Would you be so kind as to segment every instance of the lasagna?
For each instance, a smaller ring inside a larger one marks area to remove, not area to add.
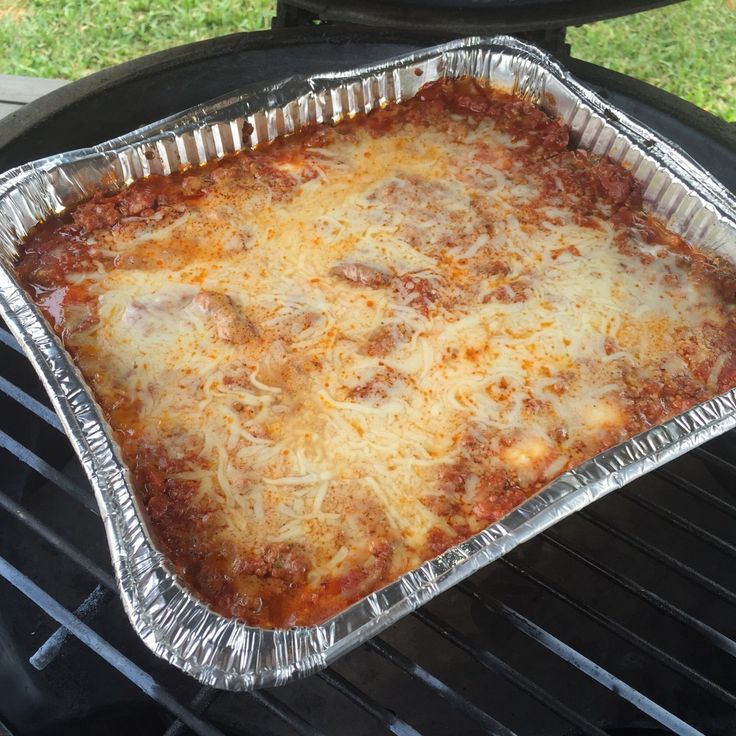
[[[274,143],[168,177],[150,177],[116,193],[101,194],[37,228],[25,242],[17,271],[82,372],[113,431],[155,541],[190,588],[220,614],[267,628],[317,624],[500,519],[568,468],[736,384],[736,272],[732,265],[689,245],[644,210],[636,181],[622,166],[571,147],[567,126],[521,98],[463,79],[427,84],[414,99],[331,125],[314,126]]]

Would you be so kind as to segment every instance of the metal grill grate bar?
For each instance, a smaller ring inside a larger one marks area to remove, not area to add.
[[[399,652],[378,637],[368,642],[366,646],[405,672],[428,686],[453,706],[464,713],[477,722],[490,732],[498,736],[514,736],[514,732],[496,720],[487,713],[409,658]]]
[[[487,669],[499,675],[571,724],[582,730],[583,733],[595,736],[606,736],[605,732],[600,729],[553,696],[543,688],[519,672],[495,655],[472,644],[459,632],[426,610],[420,610],[413,613],[416,618],[474,659]]]
[[[709,543],[725,554],[736,558],[736,547],[705,529],[657,503],[634,494],[629,490],[621,490],[618,495],[662,518],[676,526]]]
[[[217,690],[207,686],[203,686],[191,700],[189,706],[190,710],[197,715],[199,715],[212,704],[219,693]],[[181,720],[177,719],[167,729],[162,736],[180,736],[185,732],[186,726]]]
[[[704,448],[696,448],[691,451],[695,456],[699,457],[709,464],[716,466],[726,471],[732,475],[736,476],[736,465],[712,453]]]
[[[9,452],[43,477],[67,493],[87,509],[99,517],[100,513],[90,493],[86,491],[44,460],[0,429],[0,446]]]
[[[51,664],[62,649],[71,634],[63,625],[57,629],[37,650],[29,659],[29,663],[36,669],[41,671]],[[113,594],[108,589],[98,585],[74,611],[74,615],[82,621],[87,621],[95,616],[100,610],[103,605],[113,598]]]
[[[90,560],[66,540],[42,522],[29,513],[20,505],[0,491],[0,507],[12,515],[54,547],[86,571],[102,585],[113,591],[116,590],[114,578]]]
[[[295,732],[301,736],[323,736],[324,733],[314,727],[288,706],[267,692],[261,691],[255,691],[248,694],[265,708],[278,717],[294,729]]]
[[[26,511],[4,493],[0,492],[0,506],[30,529],[96,579],[100,585],[88,597],[75,612],[76,617],[84,620],[97,611],[102,604],[107,601],[110,595],[115,595],[117,591],[113,577],[99,567],[62,537]],[[42,670],[51,663],[66,642],[70,633],[66,628],[60,626],[38,649],[29,661],[37,669]]]
[[[711,694],[727,703],[732,707],[736,707],[736,696],[720,687],[720,686],[641,637],[621,624],[595,609],[581,602],[571,598],[556,587],[543,576],[503,557],[501,563],[525,579],[529,580],[558,599],[590,618],[667,666],[674,671],[686,677]]]
[[[621,575],[594,561],[573,549],[548,530],[541,535],[548,543],[627,590],[656,608],[666,613],[676,620],[694,630],[720,649],[732,656],[736,656],[736,642],[713,628],[625,576]]]
[[[577,514],[590,523],[642,552],[651,558],[664,564],[688,579],[731,603],[736,605],[736,594],[694,569],[685,563],[675,558],[656,547],[614,527],[588,511],[581,511]]]
[[[50,425],[61,432],[64,431],[60,421],[56,414],[50,409],[39,401],[4,378],[0,375],[0,390],[19,404],[27,408]]]
[[[224,736],[219,730],[204,722],[193,714],[148,674],[141,669],[85,624],[2,557],[0,557],[0,575],[61,625],[70,631],[74,636],[109,663],[133,684],[183,722],[199,736]]]
[[[323,732],[314,727],[289,707],[265,691],[255,691],[241,694],[245,697],[250,697],[267,710],[282,720],[301,736],[324,736]],[[213,702],[221,693],[217,690],[208,686],[203,686],[192,700],[189,707],[195,714],[200,714],[210,707]],[[186,726],[179,720],[175,720],[165,732],[163,736],[180,736],[185,732]]]
[[[331,686],[349,700],[379,721],[390,731],[397,736],[421,736],[418,731],[383,706],[376,702],[347,680],[330,668],[315,675]]]
[[[0,343],[4,344],[20,354],[25,356],[25,355],[20,345],[14,336],[4,328],[2,321],[0,321]]]
[[[458,587],[489,611],[501,616],[518,630],[561,658],[577,669],[590,677],[604,687],[617,695],[679,736],[706,736],[702,733],[589,659],[513,609],[494,598],[485,596],[470,584],[462,583]]]
[[[694,497],[706,502],[725,513],[736,517],[736,507],[730,504],[701,486],[691,481],[680,477],[664,468],[660,468],[653,472],[662,477]]]

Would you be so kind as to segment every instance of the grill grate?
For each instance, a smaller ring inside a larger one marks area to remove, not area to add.
[[[0,435],[6,481],[0,489],[0,576],[4,581],[4,616],[36,606],[24,628],[12,623],[25,654],[21,669],[51,683],[69,667],[89,667],[77,644],[84,644],[101,660],[91,668],[108,668],[144,694],[125,698],[139,705],[154,701],[158,715],[153,732],[167,736],[260,733],[316,735],[332,733],[387,733],[409,736],[425,733],[561,734],[606,734],[615,726],[664,729],[674,734],[726,734],[736,728],[734,556],[736,540],[732,522],[736,512],[729,493],[736,471],[729,449],[733,436],[722,438],[605,499],[521,547],[314,677],[279,689],[246,694],[222,693],[196,684],[149,654],[127,628],[116,594],[96,505],[54,414],[42,400],[42,391],[11,335],[0,328],[0,352],[5,374],[0,380],[0,408],[6,409]],[[0,712],[0,733],[36,733],[35,724],[11,710]],[[61,705],[58,717],[45,715],[47,734],[95,707],[82,698],[83,708]],[[34,636],[30,626],[37,625],[44,636]]]

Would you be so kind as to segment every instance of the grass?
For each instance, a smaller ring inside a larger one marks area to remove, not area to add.
[[[675,94],[729,121],[736,121],[736,11],[728,0],[690,0],[682,3],[630,16],[572,29],[567,34],[575,56],[639,78]]]
[[[106,67],[152,52],[198,40],[240,31],[268,28],[276,0],[123,0],[0,0],[0,48],[4,51],[0,60],[0,73],[7,74],[76,79]]]
[[[0,73],[75,79],[100,69],[157,50],[218,35],[268,27],[276,0],[71,0],[0,0]],[[568,36],[576,56],[640,78],[665,89],[730,121],[736,120],[736,16],[732,0],[688,0],[684,3],[628,17],[571,29]]]

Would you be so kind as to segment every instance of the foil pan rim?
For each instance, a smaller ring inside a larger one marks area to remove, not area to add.
[[[97,405],[87,396],[83,380],[35,307],[19,289],[6,252],[0,272],[0,310],[37,371],[90,478],[103,519],[124,607],[137,633],[154,653],[206,684],[232,690],[270,686],[313,673],[487,563],[581,507],[736,424],[736,389],[710,400],[603,453],[564,474],[497,523],[344,610],[322,625],[280,630],[262,630],[215,614],[181,585],[149,537],[126,474]],[[291,77],[264,87],[260,93],[227,95],[91,148],[56,155],[14,169],[1,176],[0,180],[0,247],[18,242],[38,212],[54,213],[84,194],[77,168],[115,172],[121,185],[154,171],[144,146],[165,161],[173,142],[193,145],[177,147],[178,165],[194,165],[222,154],[213,131],[234,116],[246,146],[244,124],[262,109],[270,112],[251,135],[270,140],[279,126],[289,132],[289,101],[316,101],[334,117],[351,112],[351,102],[341,98],[347,84],[375,82],[386,99],[401,98],[401,70],[424,66],[451,76],[454,62],[469,69],[484,55],[488,57],[487,73],[492,76],[494,63],[516,63],[514,84],[518,93],[536,98],[542,105],[574,101],[560,115],[581,137],[581,147],[608,155],[624,137],[640,158],[627,162],[635,172],[654,166],[645,191],[679,182],[685,192],[675,191],[667,214],[681,230],[710,228],[720,239],[715,246],[729,249],[736,231],[736,204],[727,190],[678,149],[600,98],[578,82],[546,53],[508,36],[465,38],[360,68],[328,74]],[[233,146],[239,135],[230,123]],[[664,171],[670,178],[661,183],[656,178]]]

